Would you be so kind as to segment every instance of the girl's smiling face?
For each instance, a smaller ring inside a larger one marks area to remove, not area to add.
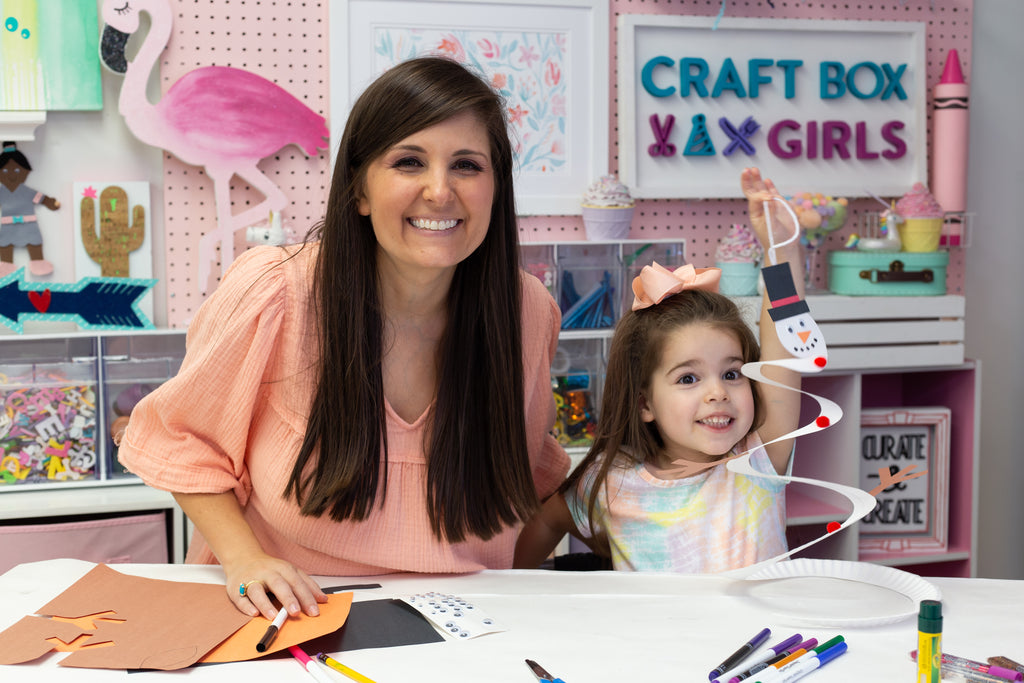
[[[370,163],[358,205],[359,213],[371,219],[382,263],[388,260],[402,269],[452,269],[474,251],[484,240],[489,226],[495,189],[495,180],[491,160],[491,147],[486,128],[472,113],[466,112],[406,137]]]
[[[641,418],[646,422],[654,422],[664,443],[664,461],[658,464],[664,466],[679,458],[697,462],[712,462],[730,451],[751,430],[754,414],[754,401],[751,383],[740,371],[743,361],[740,343],[733,334],[705,323],[692,323],[667,333],[659,363],[641,400]]]

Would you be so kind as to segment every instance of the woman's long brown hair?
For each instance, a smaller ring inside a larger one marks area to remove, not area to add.
[[[488,233],[480,247],[456,268],[448,299],[448,322],[439,353],[438,391],[425,436],[427,467],[427,514],[436,537],[457,543],[472,534],[486,540],[517,520],[526,520],[539,506],[529,466],[525,430],[521,330],[521,289],[512,173],[513,163],[503,100],[484,81],[461,65],[445,58],[425,57],[398,64],[369,86],[351,110],[337,156],[325,219],[316,232],[320,242],[313,297],[319,344],[319,375],[305,437],[284,494],[295,496],[305,515],[329,514],[333,520],[364,520],[385,497],[388,454],[382,372],[384,318],[377,281],[377,245],[370,219],[358,214],[357,205],[369,164],[402,139],[461,113],[471,111],[487,128],[495,177],[495,194]]]

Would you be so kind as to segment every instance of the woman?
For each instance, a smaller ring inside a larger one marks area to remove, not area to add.
[[[134,410],[119,452],[120,461],[153,486],[171,491],[198,529],[187,560],[223,564],[229,596],[243,613],[275,616],[268,591],[291,613],[317,614],[316,603],[326,599],[309,575],[356,575],[403,571],[458,572],[510,566],[517,530],[564,478],[568,458],[548,432],[555,418],[549,373],[560,321],[557,307],[539,281],[519,271],[510,146],[502,101],[488,85],[454,61],[430,57],[397,64],[367,88],[350,112],[338,153],[325,220],[303,247],[252,249],[238,259],[189,327],[187,356],[178,375],[143,400]]]

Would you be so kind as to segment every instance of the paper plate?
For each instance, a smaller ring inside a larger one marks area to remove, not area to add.
[[[791,624],[828,627],[833,626],[872,626],[896,622],[917,615],[920,601],[926,599],[941,600],[941,592],[936,586],[913,574],[893,568],[869,563],[822,559],[798,559],[776,563],[747,575],[746,581],[757,583],[748,587],[746,592],[750,598],[764,603],[765,607]]]

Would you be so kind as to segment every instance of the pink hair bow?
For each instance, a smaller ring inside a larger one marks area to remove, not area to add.
[[[649,266],[645,266],[633,281],[632,286],[635,297],[631,309],[635,311],[660,303],[667,297],[688,289],[693,289],[717,292],[721,273],[720,268],[694,268],[691,264],[683,265],[672,272],[655,262]]]

